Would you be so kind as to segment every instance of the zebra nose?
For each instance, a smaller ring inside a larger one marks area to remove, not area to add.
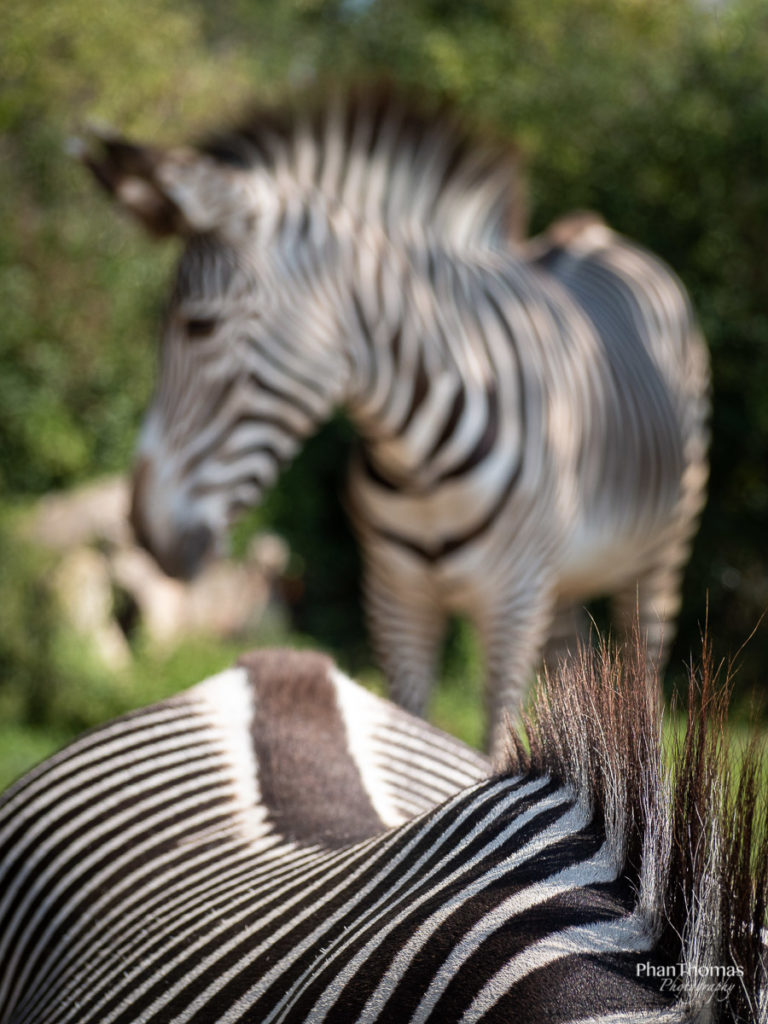
[[[150,489],[152,467],[150,459],[143,458],[137,465],[134,473],[131,504],[129,519],[137,542],[150,553],[163,571],[171,577],[186,580],[193,578],[199,571],[214,545],[214,532],[208,525],[201,521],[179,526],[174,530],[162,530],[163,537],[159,537],[151,524],[150,504],[152,500]]]
[[[151,553],[153,546],[145,512],[149,495],[149,486],[152,469],[150,459],[142,458],[135,467],[132,484],[129,519],[136,541],[143,547]]]

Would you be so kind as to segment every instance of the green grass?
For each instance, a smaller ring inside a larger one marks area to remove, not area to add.
[[[47,698],[48,704],[45,719],[39,722],[24,721],[3,708],[0,712],[0,760],[0,791],[7,787],[15,778],[86,730],[134,709],[153,703],[189,688],[204,679],[232,665],[243,652],[253,647],[279,642],[306,647],[306,638],[261,636],[257,634],[239,643],[199,639],[189,641],[166,654],[139,647],[133,664],[127,670],[110,672],[97,664],[83,642],[72,635],[59,639],[56,645],[57,674]]]
[[[174,671],[166,671],[162,662],[158,661],[152,670],[146,662],[134,676],[128,673],[114,673],[112,687],[108,689],[103,678],[84,672],[79,688],[71,682],[64,692],[57,694],[56,703],[62,710],[62,722],[54,724],[47,721],[37,723],[21,722],[8,719],[0,726],[0,792],[12,783],[17,777],[88,729],[134,708],[151,703],[191,685],[229,663],[227,659],[195,645],[181,651],[168,661]]]
[[[239,641],[190,640],[164,655],[139,642],[135,646],[135,660],[129,670],[109,673],[95,662],[82,641],[69,634],[58,637],[56,644],[57,660],[61,677],[48,697],[50,708],[46,720],[37,724],[17,720],[0,706],[0,791],[29,768],[75,738],[81,732],[135,708],[147,705],[188,688],[233,664],[244,651],[254,647],[282,645],[292,647],[318,646],[309,638],[300,634],[264,628]],[[479,749],[483,744],[484,713],[481,660],[476,639],[464,622],[453,625],[447,641],[443,677],[432,696],[429,717],[437,726]],[[729,730],[732,740],[731,756],[737,761],[748,741],[751,729],[738,717]],[[353,671],[357,681],[382,696],[386,691],[381,673],[369,666]],[[682,716],[667,715],[665,723],[666,748],[670,751],[672,737],[679,736],[685,724]],[[343,670],[347,668],[343,654],[335,654]],[[768,773],[764,783],[768,790]]]
[[[56,674],[45,695],[46,719],[36,724],[24,721],[17,707],[0,708],[0,780],[0,792],[24,772],[87,729],[133,709],[147,705],[188,688],[233,664],[243,652],[254,647],[273,646],[305,647],[318,645],[304,635],[271,629],[261,629],[239,641],[189,640],[165,655],[153,650],[140,641],[134,646],[134,663],[124,671],[107,671],[95,660],[86,643],[71,633],[61,632],[54,640]],[[466,627],[456,626],[448,639],[444,678],[434,693],[430,716],[438,726],[479,748],[483,737],[483,708],[480,683],[481,673],[474,641]],[[374,693],[386,694],[382,674],[370,666],[354,671],[355,678]],[[343,654],[331,652],[345,670]]]
[[[38,728],[22,725],[10,725],[0,726],[0,791],[33,766],[69,742],[74,736],[64,731],[58,732],[54,729]]]

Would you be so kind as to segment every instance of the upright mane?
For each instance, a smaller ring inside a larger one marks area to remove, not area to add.
[[[359,219],[382,225],[389,234],[424,232],[452,246],[495,244],[522,237],[524,215],[518,155],[511,145],[501,146],[467,131],[448,104],[435,105],[383,85],[331,91],[321,101],[315,96],[296,100],[280,110],[254,110],[233,130],[204,139],[197,148],[218,160],[242,168],[264,170],[284,193],[319,194],[332,204],[341,204]]]
[[[633,879],[637,893],[636,909],[655,943],[654,952],[669,964],[678,994],[693,1016],[708,1008],[710,1022],[768,1022],[768,950],[766,926],[768,891],[768,802],[764,794],[765,764],[755,738],[739,759],[725,729],[730,683],[719,683],[707,649],[699,673],[690,675],[686,729],[671,742],[671,750],[663,749],[659,700],[647,684],[644,656],[639,644],[627,653],[581,651],[578,657],[541,683],[520,734],[511,730],[507,770],[550,775],[570,784],[603,824],[619,870]]]

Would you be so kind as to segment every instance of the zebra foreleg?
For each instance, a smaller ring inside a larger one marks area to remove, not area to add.
[[[588,632],[586,611],[583,602],[561,601],[556,605],[542,656],[542,663],[548,672],[554,672],[563,660],[576,654],[581,644],[585,641]]]
[[[386,677],[391,699],[410,712],[425,718],[431,689],[436,678],[438,657],[445,632],[446,618],[435,596],[425,592],[426,583],[416,578],[394,577],[369,564],[366,576],[366,608],[372,645],[379,665]]]
[[[513,721],[519,712],[528,688],[533,679],[553,619],[555,603],[547,591],[538,592],[535,587],[528,591],[515,592],[514,598],[474,616],[482,639],[486,658],[486,722],[485,749],[497,760],[505,753],[509,735],[508,721]]]
[[[611,599],[612,618],[619,632],[629,639],[633,636],[635,629],[639,629],[640,641],[645,646],[649,679],[661,679],[676,632],[676,620],[680,609],[683,569],[688,554],[687,550],[670,560],[656,565],[640,576],[634,585],[614,595]]]

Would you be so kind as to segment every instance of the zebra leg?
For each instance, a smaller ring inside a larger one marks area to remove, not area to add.
[[[632,585],[616,592],[612,597],[611,608],[614,624],[627,636],[632,636],[637,627],[645,647],[649,679],[661,680],[676,632],[677,618],[680,609],[683,577],[705,499],[708,468],[706,457],[706,431],[700,420],[688,437],[687,464],[681,482],[681,494],[675,514],[666,530],[660,533],[647,561],[647,566]]]
[[[475,615],[475,620],[481,635],[486,657],[486,722],[485,749],[497,760],[506,752],[509,733],[508,720],[515,717],[520,710],[526,692],[533,679],[554,615],[555,601],[547,590],[532,587],[515,592],[511,599]]]
[[[583,603],[570,601],[560,601],[556,604],[542,656],[543,667],[550,673],[554,672],[563,660],[574,655],[587,636],[587,617]]]
[[[410,712],[425,718],[431,689],[436,677],[437,661],[445,630],[446,618],[426,579],[418,573],[393,575],[391,563],[385,566],[378,561],[369,560],[366,566],[365,583],[366,609],[372,646],[379,665],[386,676],[391,699]]]
[[[619,632],[629,639],[638,628],[641,641],[645,646],[649,679],[661,679],[676,631],[676,619],[680,609],[683,571],[688,555],[687,544],[670,553],[669,560],[662,560],[649,569],[638,578],[634,585],[614,594],[611,599],[612,618]]]

